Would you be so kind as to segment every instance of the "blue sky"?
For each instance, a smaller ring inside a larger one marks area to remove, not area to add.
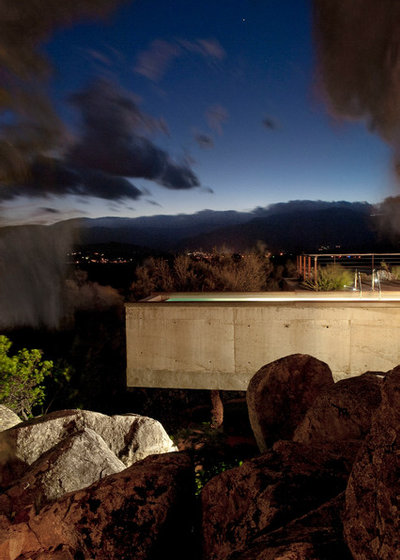
[[[156,179],[125,175],[112,169],[142,192],[134,197],[93,196],[59,193],[54,188],[43,197],[18,196],[1,203],[3,218],[13,221],[37,221],[43,223],[73,216],[134,216],[158,214],[192,213],[206,208],[218,210],[243,210],[296,199],[366,201],[377,202],[397,191],[391,171],[391,150],[379,137],[369,132],[363,122],[337,122],[329,115],[318,82],[312,33],[310,3],[304,0],[227,0],[192,2],[181,0],[137,0],[122,6],[102,21],[96,20],[57,29],[41,47],[51,62],[53,71],[48,83],[48,92],[68,131],[69,143],[76,143],[75,160],[93,137],[93,129],[84,142],[78,140],[82,135],[82,107],[87,108],[81,101],[74,105],[70,101],[72,95],[89,89],[96,81],[103,80],[136,101],[136,114],[146,121],[142,134],[181,170],[190,170],[190,185],[178,189],[156,174],[148,174]],[[113,130],[112,126],[107,141],[112,154]]]

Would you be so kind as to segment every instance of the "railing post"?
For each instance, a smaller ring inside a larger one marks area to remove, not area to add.
[[[318,257],[316,255],[314,258],[314,283],[317,284],[317,279],[318,275],[317,270],[317,261]]]

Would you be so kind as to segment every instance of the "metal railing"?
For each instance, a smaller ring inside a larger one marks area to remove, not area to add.
[[[372,275],[374,270],[379,276],[379,282],[382,278],[381,270],[378,267],[384,270],[388,271],[388,280],[390,275],[390,270],[394,267],[400,266],[400,253],[318,253],[316,254],[305,254],[297,256],[297,269],[298,275],[305,279],[314,280],[316,283],[319,267],[330,265],[340,265],[356,273]]]

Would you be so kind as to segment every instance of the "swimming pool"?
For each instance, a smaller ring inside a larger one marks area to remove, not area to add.
[[[369,370],[387,371],[400,363],[400,293],[369,294],[362,297],[353,293],[270,292],[249,294],[207,293],[156,294],[142,302],[126,304],[127,370],[127,386],[134,387],[245,390],[250,379],[263,365],[281,357],[296,353],[309,354],[327,363],[330,367],[336,380],[348,376],[361,374]]]
[[[234,302],[284,302],[307,301],[330,302],[334,301],[339,302],[348,302],[360,301],[364,302],[385,301],[387,302],[400,300],[400,291],[380,292],[365,292],[361,295],[357,292],[321,292],[298,291],[294,292],[278,292],[254,293],[188,293],[154,294],[141,301],[152,303],[187,303]]]

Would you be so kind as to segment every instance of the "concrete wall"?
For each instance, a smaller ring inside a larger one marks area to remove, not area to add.
[[[324,361],[329,365],[336,379],[369,371],[387,371],[400,363],[400,301],[389,302],[377,301],[324,302],[312,301],[247,302],[139,303],[126,305],[127,367],[127,385],[131,387],[143,387],[246,390],[249,380],[262,365],[292,353],[306,353]]]

